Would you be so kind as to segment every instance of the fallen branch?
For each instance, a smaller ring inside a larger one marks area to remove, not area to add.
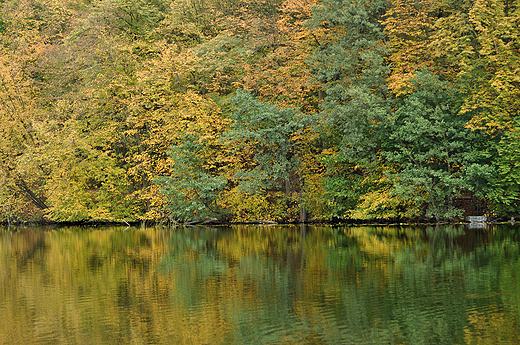
[[[178,224],[178,222],[173,219],[168,215],[162,211],[155,208],[152,208],[150,209],[159,213],[171,223]]]
[[[208,224],[217,223],[218,221],[218,219],[214,218],[210,219],[204,220],[197,220],[191,221],[184,223],[184,225],[189,226],[191,226],[201,224]]]
[[[262,224],[267,224],[274,225],[278,224],[278,223],[274,221],[264,220],[261,220],[257,221],[257,223]]]
[[[184,223],[184,225],[189,226],[200,224],[204,221],[196,220],[195,221],[191,221]]]

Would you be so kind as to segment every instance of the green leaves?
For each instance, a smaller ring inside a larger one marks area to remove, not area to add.
[[[426,207],[425,214],[438,219],[448,219],[461,215],[462,210],[457,210],[453,202],[453,198],[460,196],[462,192],[472,190],[478,183],[472,181],[467,174],[467,167],[471,166],[471,171],[473,175],[479,171],[485,171],[490,167],[477,165],[475,154],[472,152],[476,134],[466,128],[464,118],[455,115],[450,106],[451,95],[447,85],[439,81],[437,77],[428,71],[422,71],[412,80],[413,92],[401,101],[398,108],[390,118],[388,124],[389,139],[393,146],[383,154],[388,160],[397,164],[400,168],[396,175],[395,193],[411,198],[421,198]]]
[[[280,188],[283,181],[289,181],[292,175],[296,173],[298,164],[296,143],[292,140],[292,136],[305,126],[300,115],[295,109],[278,109],[275,105],[259,102],[249,92],[238,91],[231,103],[232,111],[230,116],[233,121],[232,129],[225,133],[226,138],[236,150],[245,150],[252,151],[252,160],[246,163],[247,167],[237,172],[235,176],[244,190],[252,194],[276,187]]]
[[[383,85],[385,77],[389,70],[384,63],[384,58],[388,51],[383,42],[384,36],[379,20],[380,15],[384,12],[385,1],[362,1],[354,3],[349,1],[335,0],[326,0],[313,13],[312,18],[307,25],[311,28],[322,28],[326,31],[318,41],[319,45],[310,59],[309,64],[315,78],[322,83],[326,91],[325,104],[346,102],[353,99],[359,89],[365,92],[380,96],[384,95],[385,89]]]
[[[494,211],[498,214],[517,215],[520,210],[520,120],[517,116],[514,121],[514,128],[503,136],[497,146],[497,155],[494,160],[494,165],[496,169],[496,175],[493,176],[492,188],[488,191],[487,196],[494,202]]]
[[[519,200],[516,160],[519,105],[519,1],[487,0],[470,1],[332,0],[292,0],[230,1],[97,0],[89,1],[26,0],[0,3],[0,169],[5,177],[0,192],[2,209],[31,210],[48,207],[47,217],[56,220],[120,219],[155,219],[165,202],[179,221],[218,214],[225,207],[240,219],[264,217],[279,220],[305,203],[317,218],[417,216],[421,202],[431,216],[443,218],[458,214],[450,200],[461,194],[482,198],[499,214],[516,213]],[[152,180],[163,175],[164,195]]]
[[[205,168],[203,163],[204,155],[204,147],[198,142],[198,138],[192,135],[189,135],[183,138],[183,143],[172,147],[169,155],[172,159],[172,172],[170,176],[160,177],[156,181],[162,185],[162,191],[166,196],[168,200],[166,208],[170,213],[171,218],[177,221],[182,222],[194,220],[205,220],[222,214],[222,210],[217,206],[218,194],[226,185],[227,181],[225,177],[212,174]]]
[[[389,53],[384,43],[384,34],[379,19],[385,8],[386,1],[364,1],[356,2],[333,0],[325,1],[315,11],[308,25],[312,28],[323,28],[324,34],[319,40],[319,45],[309,60],[310,69],[317,81],[323,85],[325,94],[318,120],[323,126],[321,131],[336,136],[341,143],[340,149],[346,159],[358,162],[367,158],[373,160],[372,154],[376,151],[374,130],[387,112],[389,106],[385,104],[386,92],[385,79],[390,70],[385,63],[385,56]]]

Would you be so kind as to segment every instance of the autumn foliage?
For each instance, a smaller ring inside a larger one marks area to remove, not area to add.
[[[516,216],[520,210],[519,117],[520,101],[520,2],[500,0],[455,1],[345,0],[138,0],[6,0],[0,7],[0,221],[46,220],[57,221],[190,221],[216,218],[224,221],[366,219],[456,219],[468,214],[487,213],[493,216]]]

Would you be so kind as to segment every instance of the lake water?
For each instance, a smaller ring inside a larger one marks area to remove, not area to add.
[[[36,228],[22,227],[0,228],[0,344],[520,344],[520,227],[507,224],[473,229],[463,226],[414,227],[246,226],[203,228]]]

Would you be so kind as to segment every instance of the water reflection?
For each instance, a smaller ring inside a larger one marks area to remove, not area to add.
[[[44,344],[48,343],[83,344],[145,343],[150,344],[248,344],[265,343],[330,344],[515,344],[520,337],[520,266],[519,227],[511,225],[472,229],[462,226],[422,227],[356,227],[242,226],[215,228],[149,228],[21,228],[0,229],[0,343]]]

